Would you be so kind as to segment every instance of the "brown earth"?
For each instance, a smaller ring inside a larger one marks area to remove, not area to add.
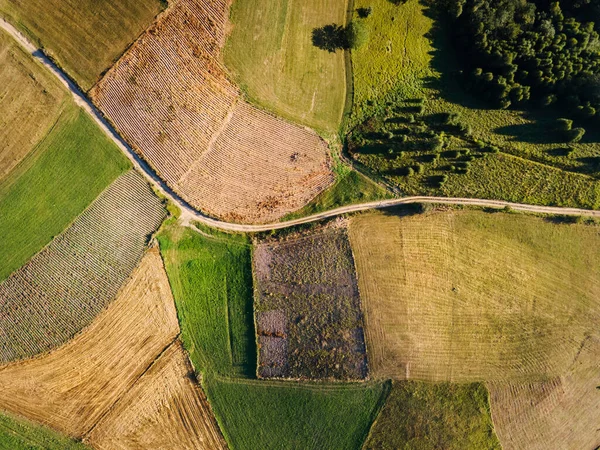
[[[169,185],[194,207],[214,216],[246,223],[273,221],[303,206],[333,181],[327,145],[315,133],[288,123],[255,108],[242,100],[238,89],[229,80],[220,59],[227,25],[229,6],[227,0],[177,0],[169,9],[136,43],[91,91],[92,99],[132,146],[158,173]]]
[[[10,364],[0,368],[0,408],[53,427],[76,438],[86,438],[92,429],[90,440],[100,448],[156,449],[161,448],[220,448],[222,442],[218,429],[201,392],[189,376],[191,370],[177,340],[179,329],[173,298],[158,249],[153,248],[148,251],[115,301],[83,332],[67,344],[48,354],[26,361]],[[176,438],[165,447],[165,435]],[[187,434],[186,440],[178,439]],[[205,447],[195,445],[204,442]],[[138,421],[132,420],[131,413]]]

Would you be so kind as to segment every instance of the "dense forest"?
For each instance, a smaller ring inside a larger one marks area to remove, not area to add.
[[[547,0],[443,0],[451,18],[455,44],[464,62],[467,86],[502,108],[523,104],[548,106],[554,104],[560,105],[574,117],[598,120],[600,114],[600,0],[564,0],[560,2]]]

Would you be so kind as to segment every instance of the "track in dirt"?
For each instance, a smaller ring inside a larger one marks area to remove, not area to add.
[[[182,210],[182,222],[187,223],[196,221],[221,230],[240,232],[259,232],[285,228],[313,222],[349,213],[416,203],[432,203],[483,207],[500,209],[508,207],[516,211],[533,213],[596,217],[600,218],[600,211],[574,208],[568,208],[520,204],[503,201],[479,199],[434,197],[421,196],[372,202],[341,207],[325,212],[294,220],[260,225],[248,225],[225,222],[209,217],[197,211],[169,188],[156,174],[127,144],[94,106],[68,77],[38,49],[10,24],[0,18],[0,26],[13,37],[43,65],[64,83],[74,96],[76,103],[84,109],[132,162],[161,194],[168,198]]]

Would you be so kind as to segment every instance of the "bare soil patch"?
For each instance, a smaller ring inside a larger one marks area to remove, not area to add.
[[[161,223],[166,213],[162,204],[142,177],[133,170],[116,179],[73,224],[26,264],[0,284],[0,363],[31,357],[62,345],[91,323],[116,295],[143,255],[148,237]]]
[[[360,379],[367,377],[367,366],[359,296],[353,258],[345,228],[329,227],[316,232],[275,240],[266,240],[257,245],[254,255],[254,267],[256,280],[255,313],[259,347],[259,377],[319,378]]]
[[[333,182],[327,146],[315,133],[288,123],[259,110],[241,100],[239,91],[229,80],[220,60],[228,16],[228,2],[224,0],[177,0],[169,9],[134,45],[91,91],[92,98],[132,146],[158,173],[169,185],[195,207],[217,217],[244,222],[260,222],[274,220],[302,206]]]

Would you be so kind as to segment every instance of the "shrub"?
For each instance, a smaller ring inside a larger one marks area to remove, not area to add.
[[[408,167],[406,170],[406,175],[410,177],[414,175],[415,172],[413,168],[412,167]]]
[[[361,18],[368,18],[372,11],[372,8],[370,7],[362,7],[357,9],[358,16]]]
[[[579,142],[583,137],[585,133],[585,129],[580,127],[569,130],[565,134],[565,136],[568,142],[575,143]]]
[[[572,128],[573,120],[565,118],[560,118],[558,119],[557,120],[557,127],[558,131],[565,132],[570,131]]]
[[[346,28],[346,39],[348,48],[353,49],[358,49],[366,43],[368,39],[368,30],[362,23],[358,22],[350,22]]]
[[[423,174],[425,169],[423,165],[421,164],[417,164],[414,169],[414,171],[418,174]]]

